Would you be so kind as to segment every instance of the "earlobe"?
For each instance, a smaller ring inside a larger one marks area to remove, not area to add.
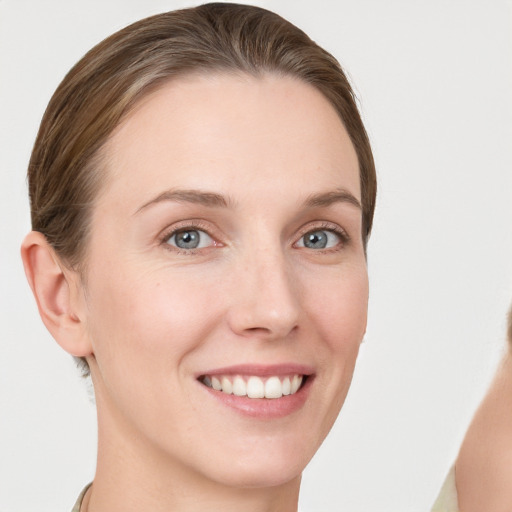
[[[21,253],[26,276],[35,298],[43,322],[52,335],[62,348],[74,356],[83,357],[89,355],[92,351],[90,342],[88,338],[82,313],[85,309],[81,303],[83,299],[79,293],[72,293],[78,291],[79,277],[77,273],[65,267],[42,233],[32,231],[25,238],[22,244]]]

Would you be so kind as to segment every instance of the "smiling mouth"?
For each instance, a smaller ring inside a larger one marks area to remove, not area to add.
[[[264,378],[257,376],[227,375],[203,375],[198,380],[204,385],[212,389],[226,394],[257,399],[265,398],[270,399],[277,399],[284,396],[293,395],[303,386],[307,379],[307,375],[297,374],[285,376],[269,376]]]

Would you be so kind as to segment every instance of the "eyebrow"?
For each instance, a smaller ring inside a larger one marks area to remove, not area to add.
[[[169,190],[163,192],[140,207],[135,213],[138,213],[142,210],[154,204],[166,201],[183,202],[198,204],[213,208],[218,207],[226,208],[233,202],[222,195],[215,193],[196,190]]]
[[[135,213],[136,214],[150,206],[165,201],[184,202],[196,204],[214,208],[227,208],[233,205],[233,201],[220,194],[216,193],[197,190],[168,190],[163,192],[140,207]],[[359,201],[352,193],[344,189],[337,189],[337,190],[310,195],[303,203],[305,208],[328,207],[336,203],[348,203],[361,210],[363,210]]]
[[[328,192],[315,194],[308,197],[304,204],[306,208],[323,207],[327,207],[337,203],[347,203],[352,205],[361,210],[362,208],[360,201],[351,193],[344,189],[337,189],[337,190]]]

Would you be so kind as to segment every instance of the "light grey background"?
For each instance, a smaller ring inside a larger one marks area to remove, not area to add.
[[[371,285],[370,321],[352,388],[338,423],[303,477],[302,506],[307,511],[390,512],[422,512],[428,509],[454,456],[472,414],[487,385],[504,346],[505,313],[512,296],[512,8],[511,0],[340,0],[336,1],[254,0],[290,19],[341,60],[354,83],[375,151],[380,187],[375,227],[369,250]],[[157,12],[192,5],[189,1],[137,0],[82,1],[66,0],[0,0],[0,310],[2,330],[0,345],[0,511],[68,512],[82,486],[93,477],[95,453],[95,411],[72,363],[45,331],[24,277],[19,255],[19,244],[30,226],[24,174],[37,127],[49,97],[68,69],[95,43],[128,23]]]

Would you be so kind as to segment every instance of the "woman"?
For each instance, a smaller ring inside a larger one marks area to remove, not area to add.
[[[376,189],[375,170],[370,146],[349,85],[337,61],[291,24],[264,9],[230,4],[209,4],[196,8],[162,14],[131,25],[94,47],[70,72],[55,92],[42,121],[28,170],[33,229],[21,247],[25,270],[44,323],[61,347],[76,358],[93,381],[98,414],[98,457],[95,481],[81,496],[74,509],[93,512],[105,510],[296,510],[301,473],[329,431],[346,397],[366,323],[368,291],[366,244],[371,229]]]
[[[510,408],[512,397],[512,356],[510,352],[512,344],[512,308],[508,313],[507,350],[485,397],[478,409],[467,431],[455,464],[449,474],[431,512],[477,512],[483,510],[487,512],[504,512],[512,509],[512,492],[510,486],[512,471],[511,459],[512,453],[512,414]]]

